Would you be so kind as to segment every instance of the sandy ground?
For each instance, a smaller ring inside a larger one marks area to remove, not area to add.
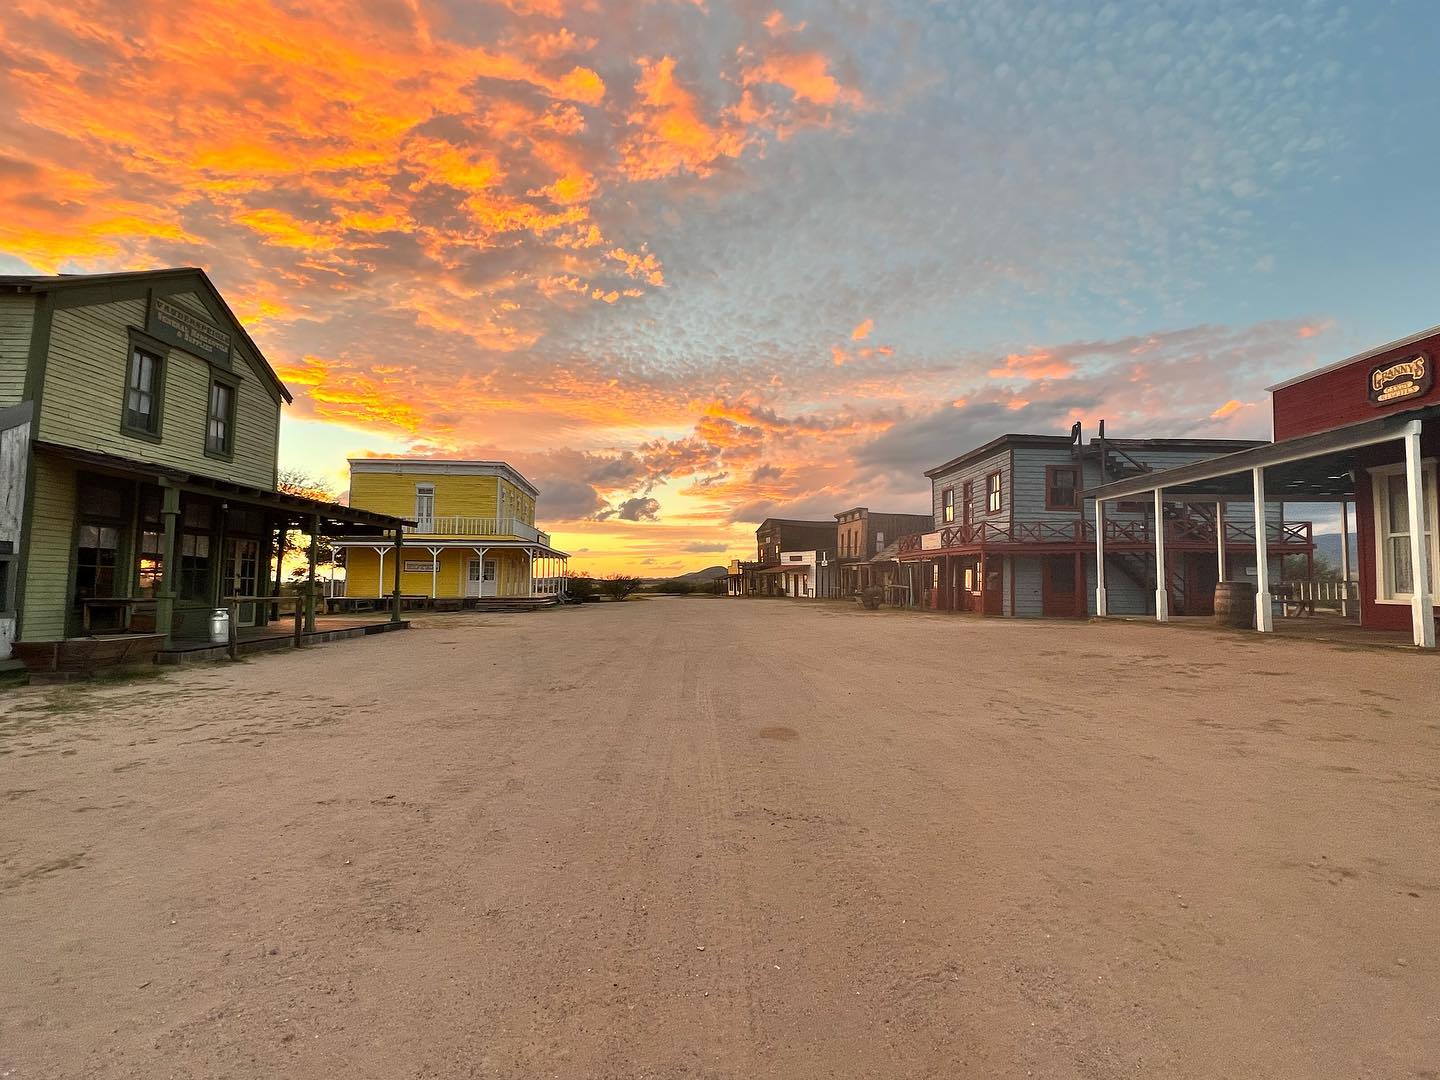
[[[740,1078],[769,1077],[1436,1077],[1440,1072],[1440,670],[1436,657],[1151,626],[992,622],[775,601],[680,598],[534,614],[433,616],[408,632],[98,688],[17,691],[0,699],[0,1077]]]

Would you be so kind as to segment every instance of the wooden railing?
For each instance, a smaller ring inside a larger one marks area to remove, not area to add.
[[[414,526],[406,526],[405,532],[412,535],[446,537],[475,537],[512,536],[525,540],[548,544],[549,536],[523,520],[512,517],[452,516],[435,516],[419,519]]]
[[[938,544],[934,550],[943,551],[961,547],[997,547],[1021,545],[1094,545],[1096,528],[1090,519],[1076,517],[1066,520],[1039,520],[1002,523],[982,522],[948,526],[938,531]],[[1191,518],[1165,521],[1166,545],[1179,550],[1201,547],[1214,548],[1218,542],[1215,522]],[[1153,523],[1143,519],[1106,519],[1105,524],[1106,547],[1154,547]],[[1300,553],[1313,547],[1312,523],[1306,521],[1267,524],[1267,546],[1273,549],[1292,549]],[[1254,547],[1256,540],[1254,524],[1226,521],[1225,527],[1226,546]],[[901,556],[919,554],[924,548],[924,534],[913,534],[899,538],[898,552]]]

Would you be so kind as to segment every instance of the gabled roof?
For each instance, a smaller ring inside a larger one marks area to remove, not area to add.
[[[293,402],[293,397],[268,360],[203,269],[196,267],[178,267],[150,270],[89,274],[35,275],[0,275],[0,292],[45,293],[88,287],[148,285],[154,283],[178,283],[191,279],[215,305],[258,363],[258,369],[286,403]]]
[[[1106,446],[1128,451],[1147,450],[1162,452],[1205,452],[1217,455],[1251,449],[1264,443],[1256,440],[1212,439],[1188,437],[1172,438],[1106,438],[1104,442]],[[969,462],[983,458],[1009,446],[1036,446],[1069,447],[1073,442],[1067,435],[1047,435],[1011,433],[1000,436],[941,465],[926,471],[924,475],[929,478],[951,471]],[[1083,454],[1092,455],[1098,452],[1099,440],[1093,437],[1083,449]]]

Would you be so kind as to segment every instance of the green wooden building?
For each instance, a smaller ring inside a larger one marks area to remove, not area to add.
[[[274,587],[276,549],[285,531],[297,528],[318,535],[397,535],[401,519],[277,492],[277,455],[281,408],[291,400],[286,387],[202,270],[183,268],[143,272],[66,276],[0,276],[0,659],[15,653],[31,665],[84,666],[88,650],[80,643],[133,641],[160,651],[207,637],[210,613],[234,598],[269,596]],[[241,626],[262,624],[280,609],[255,600],[236,608]]]

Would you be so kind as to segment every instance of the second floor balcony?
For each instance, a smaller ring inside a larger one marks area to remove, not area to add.
[[[436,515],[418,519],[415,525],[406,527],[406,534],[416,536],[514,539],[549,544],[549,534],[518,518],[506,517],[445,516]]]
[[[1093,547],[1095,543],[1095,525],[1089,519],[1078,518],[1059,521],[980,522],[950,526],[927,533],[904,536],[899,540],[899,555],[910,558],[949,552],[1010,549],[1044,550],[1078,546]],[[1166,546],[1173,550],[1215,550],[1219,541],[1214,520],[1184,517],[1164,521]],[[1143,520],[1105,520],[1105,546],[1109,551],[1154,550],[1153,522]],[[1265,526],[1268,551],[1302,553],[1314,547],[1311,521],[1270,522]],[[1252,550],[1257,546],[1254,522],[1225,522],[1225,547]]]

